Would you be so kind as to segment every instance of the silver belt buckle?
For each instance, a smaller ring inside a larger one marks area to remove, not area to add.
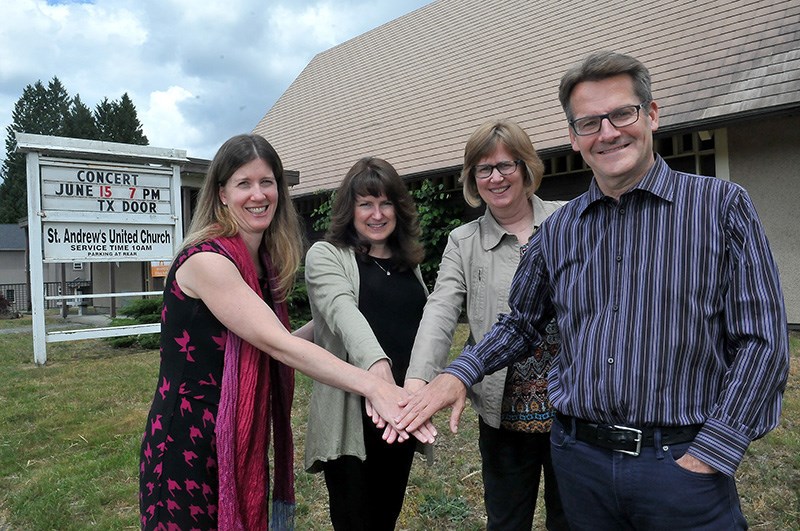
[[[640,455],[642,439],[642,431],[638,429],[620,425],[613,425],[613,429],[628,431],[636,433],[637,436],[635,440],[636,444],[636,448],[635,451],[619,450],[613,450],[613,451],[634,456],[638,456]]]

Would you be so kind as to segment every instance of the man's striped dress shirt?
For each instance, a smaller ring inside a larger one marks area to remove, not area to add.
[[[641,182],[617,201],[604,196],[593,180],[588,191],[553,214],[533,237],[513,281],[509,301],[511,309],[477,345],[467,348],[446,370],[467,385],[531,352],[530,344],[539,341],[550,318],[556,314],[563,344],[549,375],[549,399],[559,412],[593,422],[634,426],[670,426],[704,424],[688,453],[725,474],[733,475],[749,443],[777,426],[789,363],[787,322],[777,269],[750,197],[740,186],[723,180],[674,172],[659,156]]]

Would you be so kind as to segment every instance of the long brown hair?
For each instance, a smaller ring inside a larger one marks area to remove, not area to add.
[[[233,236],[239,232],[239,227],[219,198],[219,189],[224,186],[233,173],[244,165],[256,159],[261,159],[272,168],[278,187],[278,203],[275,216],[264,234],[263,241],[275,267],[278,282],[277,291],[284,297],[290,292],[304,250],[304,237],[299,218],[289,194],[281,160],[274,148],[263,137],[253,134],[242,134],[230,138],[220,147],[210,165],[198,198],[196,210],[187,234],[180,250],[195,244],[222,236]]]
[[[395,229],[386,242],[392,252],[392,260],[400,268],[413,268],[424,260],[424,248],[419,241],[420,233],[415,204],[405,184],[391,164],[384,160],[376,157],[365,157],[356,162],[350,169],[336,192],[331,214],[331,224],[325,236],[327,241],[339,247],[348,247],[354,249],[357,254],[368,255],[370,248],[370,243],[359,236],[353,224],[356,201],[357,196],[379,196],[384,194],[394,206],[397,223]]]

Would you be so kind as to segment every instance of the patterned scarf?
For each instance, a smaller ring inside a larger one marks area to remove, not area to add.
[[[228,330],[225,351],[221,395],[216,428],[219,474],[219,527],[220,531],[259,530],[268,529],[268,515],[269,476],[268,451],[271,421],[273,432],[275,471],[271,528],[275,530],[289,530],[294,528],[294,498],[293,445],[290,417],[294,388],[294,369],[274,360]],[[234,262],[248,285],[263,299],[256,271],[243,240],[238,236],[222,237],[214,240]],[[261,258],[266,270],[274,301],[280,298],[273,290],[276,283],[275,271],[269,255],[262,248]],[[274,310],[282,324],[289,330],[288,310],[285,302],[274,302]]]

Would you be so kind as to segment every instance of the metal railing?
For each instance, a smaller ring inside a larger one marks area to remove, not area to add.
[[[15,283],[11,284],[0,284],[0,293],[8,300],[10,310],[22,313],[31,311],[31,298],[28,284],[22,283]],[[62,295],[60,291],[62,283],[59,281],[44,283],[45,309],[52,309],[61,307],[61,303],[58,297]],[[90,293],[92,289],[92,285],[90,281],[85,281],[78,285],[68,282],[67,287],[69,299],[76,298],[76,301],[80,299],[75,297],[80,293],[69,295],[69,291],[79,291],[83,293]]]

